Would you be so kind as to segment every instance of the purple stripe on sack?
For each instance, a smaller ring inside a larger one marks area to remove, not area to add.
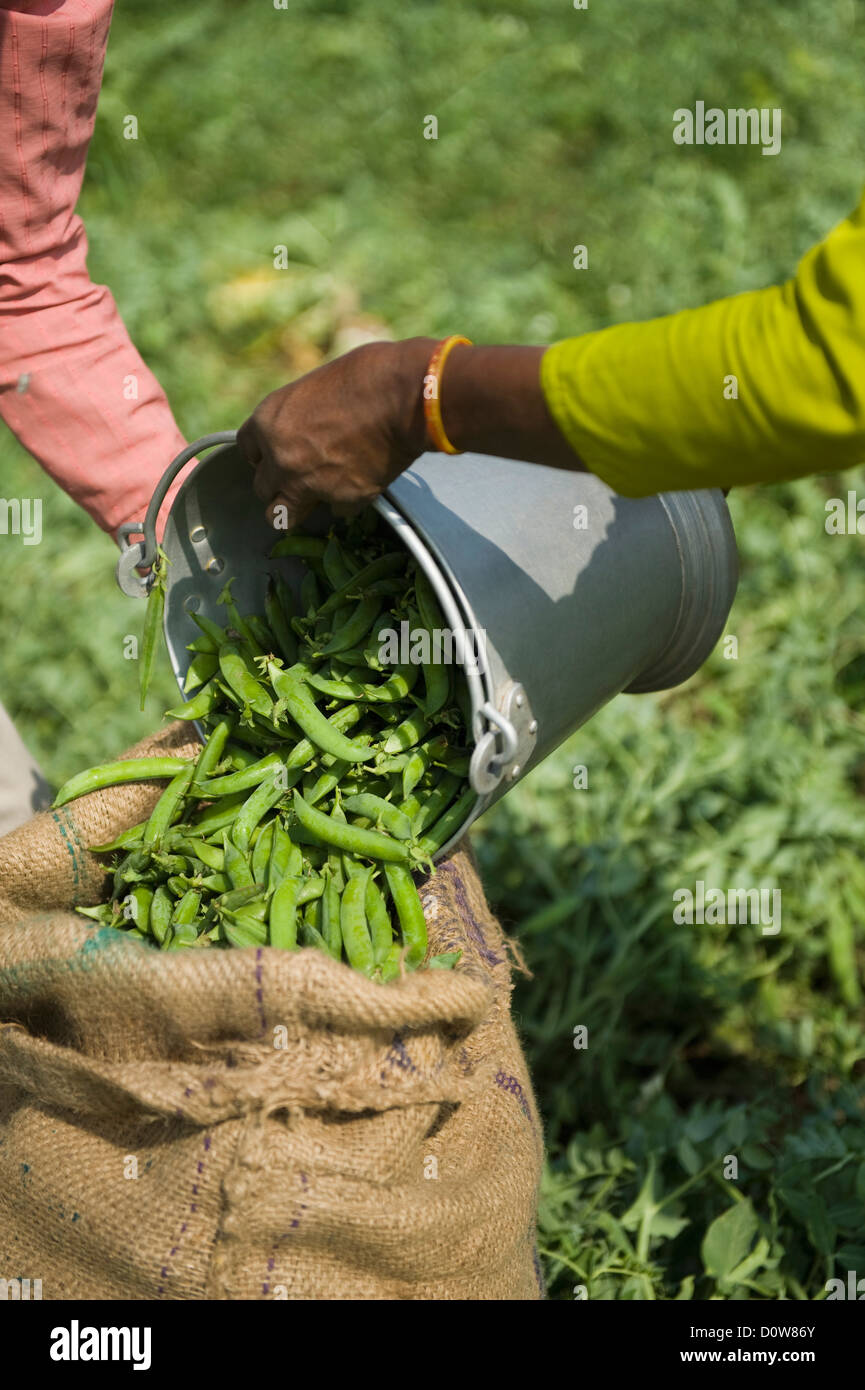
[[[449,860],[439,866],[438,873],[445,872],[453,884],[455,897],[460,918],[470,938],[475,944],[481,957],[489,964],[496,965],[501,963],[502,957],[488,947],[481,929],[472,912],[466,896],[460,873]]]
[[[256,980],[256,1000],[258,1007],[262,1033],[266,1033],[267,1022],[263,1004],[263,948],[258,948],[256,952],[256,968],[255,972]]]
[[[412,1061],[403,1042],[401,1032],[396,1032],[392,1040],[385,1061],[387,1065],[412,1074],[417,1073],[417,1067]],[[387,1072],[381,1071],[381,1084],[385,1083]]]
[[[169,1276],[170,1264],[180,1250],[182,1239],[189,1227],[188,1217],[197,1212],[197,1204],[194,1200],[190,1202],[187,1218],[181,1225],[176,1242],[170,1250],[165,1262],[160,1271],[160,1278],[164,1281],[168,1280]],[[209,1134],[205,1134],[203,1141],[203,1147],[205,1155],[209,1153],[211,1146],[211,1138]],[[204,1162],[200,1158],[197,1162],[196,1171],[199,1176],[204,1172]],[[198,1181],[192,1184],[191,1194],[193,1198],[198,1196],[199,1188]],[[161,1296],[165,1291],[165,1281],[156,1290],[156,1297]],[[190,1094],[190,1088],[187,1088],[186,1095]]]
[[[288,1238],[300,1225],[301,1214],[305,1211],[307,1206],[306,1202],[300,1202],[296,1214],[292,1219],[288,1230],[278,1237],[274,1242],[267,1265],[267,1276],[271,1274],[275,1266],[277,1249],[281,1242]],[[304,1171],[299,1171],[303,1196],[307,1194],[309,1186],[308,1178]],[[269,1295],[271,1288],[269,1276],[262,1285],[262,1296],[265,1297]]]
[[[497,1085],[510,1094],[514,1095],[517,1099],[521,1109],[526,1118],[532,1123],[532,1115],[523,1089],[518,1079],[499,1070],[496,1075],[495,1080]]]

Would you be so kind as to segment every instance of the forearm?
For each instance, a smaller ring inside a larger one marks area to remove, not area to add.
[[[580,458],[564,437],[551,414],[542,389],[540,371],[545,348],[530,346],[474,346],[456,345],[446,359],[440,385],[440,405],[443,425],[448,439],[461,453],[470,451],[535,462],[568,469],[582,469]],[[437,340],[418,337],[397,345],[401,356],[404,399],[412,404],[411,424],[407,427],[416,452],[431,447],[426,435],[423,407],[423,386],[427,368]]]
[[[140,519],[161,471],[185,443],[162,391],[131,342],[109,291],[89,281],[84,225],[74,213],[91,139],[113,0],[64,0],[38,14],[7,5],[0,7],[0,129],[9,134],[0,147],[0,417],[56,481],[110,533],[124,521]]]

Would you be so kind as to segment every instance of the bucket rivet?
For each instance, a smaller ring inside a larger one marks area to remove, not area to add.
[[[520,767],[517,763],[511,768],[510,775],[511,779],[516,779],[519,775],[520,771]]]
[[[529,733],[534,735],[537,731],[538,725],[538,721],[534,718],[529,725]]]
[[[524,702],[522,694],[517,694],[515,698],[515,703],[518,708],[521,708]]]
[[[196,525],[190,532],[190,540],[196,544],[206,539],[207,533],[205,526],[201,525]]]
[[[209,572],[215,574],[221,573],[224,568],[224,561],[217,557],[213,557],[208,562],[205,568]]]
[[[201,605],[201,599],[199,595],[191,594],[184,601],[183,606],[186,612],[191,613],[198,611]]]

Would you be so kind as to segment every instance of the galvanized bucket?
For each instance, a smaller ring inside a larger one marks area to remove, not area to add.
[[[469,779],[479,798],[460,832],[617,693],[667,689],[689,678],[708,656],[722,632],[735,593],[738,570],[735,537],[721,491],[678,492],[637,500],[619,497],[592,475],[480,455],[423,454],[375,503],[377,511],[427,572],[463,660],[471,697],[474,744]],[[276,536],[251,488],[250,471],[228,431],[195,441],[171,463],[155,492],[143,526],[123,526],[117,576],[124,593],[141,596],[147,591],[136,567],[149,565],[156,553],[155,521],[170,482],[192,457],[218,445],[190,474],[173,502],[162,544],[170,563],[165,609],[165,633],[173,670],[181,685],[190,659],[185,647],[198,633],[191,610],[222,620],[216,600],[227,578],[236,576],[234,595],[241,611],[262,611],[267,572],[278,566],[297,595],[303,572],[300,561],[268,559]],[[306,521],[304,529],[323,534],[332,520],[323,506]]]

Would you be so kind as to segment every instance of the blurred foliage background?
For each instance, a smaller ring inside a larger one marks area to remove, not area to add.
[[[239,424],[266,391],[369,337],[462,332],[477,341],[545,342],[619,321],[650,316],[785,279],[808,247],[854,207],[862,188],[864,0],[789,0],[782,6],[659,0],[650,5],[425,0],[288,0],[189,0],[181,8],[118,0],[83,199],[93,279],[110,284],[136,344],[162,381],[187,437]],[[825,500],[865,483],[859,471],[730,496],[743,573],[728,632],[738,637],[738,659],[716,654],[687,685],[665,695],[618,698],[493,811],[475,834],[489,896],[523,949],[533,978],[518,981],[514,1010],[529,1055],[550,1147],[538,1235],[552,1297],[631,1298],[825,1298],[825,1280],[865,1268],[865,1043],[862,1031],[865,627],[860,537],[825,534]],[[175,695],[165,662],[144,714],[137,712],[136,669],[122,657],[122,636],[139,631],[143,612],[113,586],[114,547],[4,432],[0,439],[3,496],[44,496],[44,542],[33,548],[7,536],[0,545],[1,697],[54,783],[149,732]],[[708,105],[782,107],[783,150],[773,159],[750,147],[677,147],[671,140],[674,108]],[[751,926],[674,927],[671,893],[700,879],[715,886],[781,886],[784,924],[776,937]],[[589,270],[572,269],[574,244],[589,246]],[[274,245],[289,247],[289,269],[273,269]],[[574,765],[587,765],[589,789],[573,789]],[[125,115],[138,117],[139,140],[123,139]],[[422,138],[426,115],[438,116],[438,141]],[[588,1027],[589,1049],[574,1049],[575,1026]],[[724,1175],[724,1155],[738,1158],[738,1179]]]

